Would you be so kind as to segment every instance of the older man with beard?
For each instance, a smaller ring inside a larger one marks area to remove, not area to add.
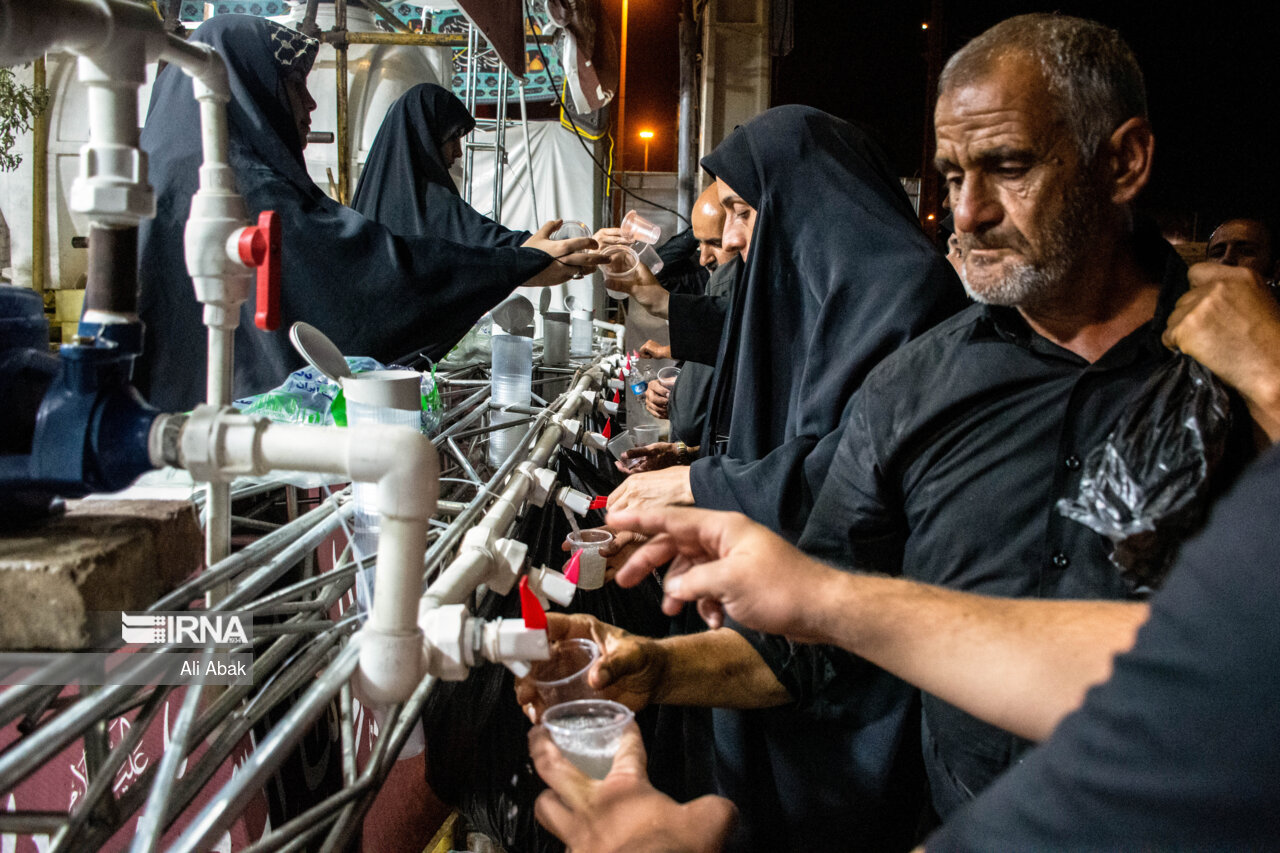
[[[977,303],[891,354],[871,373],[851,402],[851,417],[799,544],[806,553],[843,567],[1005,598],[1138,600],[1144,597],[1109,560],[1110,541],[1055,511],[1057,500],[1077,495],[1085,456],[1104,439],[1145,382],[1173,357],[1160,338],[1188,284],[1186,267],[1153,227],[1136,220],[1131,205],[1149,180],[1154,144],[1140,68],[1119,34],[1092,21],[1039,13],[1010,19],[981,35],[952,57],[941,76],[935,117],[938,167],[945,177],[962,252],[964,286]],[[901,718],[878,717],[858,687],[875,672],[867,662],[831,647],[811,646],[733,626],[674,643],[608,635],[596,685],[621,693],[638,686],[669,701],[775,704],[789,699],[820,710],[855,703],[866,711],[867,726],[898,727],[906,750],[910,729]],[[1032,746],[1030,741],[982,721],[925,692],[921,740],[935,808],[944,818],[990,783]],[[1231,479],[1253,447],[1245,418],[1237,425],[1213,488]],[[779,593],[795,590],[779,572]]]

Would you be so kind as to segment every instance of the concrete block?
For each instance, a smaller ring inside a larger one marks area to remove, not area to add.
[[[54,649],[63,650],[86,648],[94,637],[119,637],[119,610],[142,610],[201,567],[203,560],[203,538],[193,506],[189,501],[129,501],[108,499],[69,502],[66,514],[37,527],[0,536],[0,650]]]

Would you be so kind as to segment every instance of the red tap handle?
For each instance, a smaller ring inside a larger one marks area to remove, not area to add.
[[[589,506],[589,509],[594,510],[607,508],[608,496],[596,496],[591,499]]]
[[[519,586],[521,603],[521,611],[526,629],[545,630],[547,626],[546,614],[533,591],[529,587],[528,576],[521,577]]]
[[[269,331],[280,328],[280,300],[282,245],[281,220],[274,211],[264,211],[259,216],[257,226],[249,226],[242,231],[238,246],[240,259],[244,264],[257,268],[257,295],[255,322],[258,328]]]
[[[567,580],[576,585],[578,584],[580,573],[580,561],[582,552],[580,549],[574,551],[570,559],[566,564],[563,572]]]

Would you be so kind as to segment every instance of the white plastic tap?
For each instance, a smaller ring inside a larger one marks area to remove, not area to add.
[[[528,575],[529,587],[537,597],[541,605],[545,608],[553,601],[559,605],[567,607],[571,602],[577,586],[562,573],[543,566],[530,570]]]
[[[545,612],[525,579],[520,586],[521,592],[522,617],[518,619],[499,619],[488,622],[470,615],[463,604],[448,605],[427,609],[424,601],[420,609],[419,624],[422,632],[427,672],[445,681],[459,681],[465,679],[471,667],[485,661],[503,664],[519,677],[529,673],[529,661],[549,659]]]

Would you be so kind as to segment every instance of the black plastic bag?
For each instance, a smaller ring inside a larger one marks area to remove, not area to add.
[[[1179,544],[1202,525],[1209,500],[1211,474],[1223,457],[1230,425],[1230,398],[1224,385],[1206,368],[1189,357],[1178,354],[1154,374],[1137,395],[1103,443],[1090,452],[1084,463],[1078,497],[1058,500],[1057,507],[1062,514],[1085,525],[1113,541],[1111,560],[1134,589],[1159,587],[1171,565]]]

